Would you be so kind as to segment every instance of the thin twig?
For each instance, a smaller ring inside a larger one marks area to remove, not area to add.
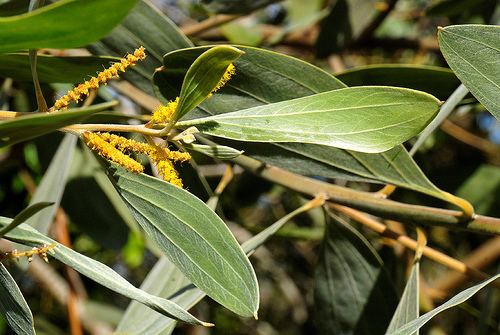
[[[187,36],[193,36],[197,35],[201,33],[217,27],[226,23],[228,23],[242,16],[241,14],[233,15],[220,14],[211,17],[203,21],[187,26],[181,27],[181,31]]]
[[[346,215],[370,229],[387,238],[391,238],[407,248],[416,251],[419,247],[418,242],[407,236],[390,229],[386,226],[366,214],[351,208],[331,203],[328,205],[337,211]],[[489,278],[488,275],[476,269],[471,267],[466,264],[428,246],[424,246],[422,251],[423,255],[432,260],[446,266],[451,269],[475,279],[483,280]],[[493,285],[500,289],[500,281],[495,281]]]
[[[440,127],[442,131],[456,139],[460,141],[484,152],[490,155],[500,155],[500,146],[496,145],[489,141],[483,138],[471,133],[465,129],[457,125],[449,120],[444,120]]]
[[[496,262],[500,257],[500,237],[495,237],[487,241],[478,248],[467,255],[467,256],[463,261],[463,263],[472,268],[478,269],[482,269]],[[432,284],[432,288],[441,294],[437,296],[433,297],[443,299],[457,288],[467,281],[467,277],[460,273],[452,272],[445,272],[437,279]]]

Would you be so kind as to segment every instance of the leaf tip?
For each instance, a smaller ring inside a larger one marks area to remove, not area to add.
[[[256,310],[253,315],[254,319],[257,320],[258,320],[258,314]]]
[[[444,30],[444,27],[440,26],[439,27],[438,25],[437,30],[440,31]]]

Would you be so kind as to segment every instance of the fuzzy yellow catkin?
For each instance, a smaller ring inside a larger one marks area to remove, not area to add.
[[[179,100],[179,96],[175,100],[171,101],[169,101],[166,105],[162,105],[157,108],[153,111],[151,119],[146,126],[157,124],[166,123],[168,123],[171,119],[177,108]]]
[[[85,132],[83,136],[85,143],[93,150],[102,156],[120,165],[133,172],[138,173],[142,172],[144,168],[141,164],[124,153],[131,152],[147,155],[154,163],[157,167],[159,173],[164,180],[182,188],[182,181],[172,162],[184,162],[192,158],[188,152],[172,151],[167,148],[162,148],[156,145],[137,141],[113,134],[107,133],[97,133]]]
[[[209,97],[211,96],[220,89],[231,79],[232,75],[234,75],[236,71],[235,67],[231,62],[227,68],[225,72],[220,80],[216,86],[209,95]]]
[[[97,133],[90,132],[86,132],[82,134],[82,136],[84,141],[90,149],[96,152],[100,155],[107,159],[112,161],[122,166],[128,170],[135,173],[139,173],[143,172],[144,168],[141,164],[132,158],[116,148],[111,144],[106,141]]]
[[[141,46],[141,47],[135,50],[133,54],[129,54],[118,62],[109,67],[103,71],[98,73],[96,77],[93,77],[69,91],[63,96],[56,101],[53,107],[53,110],[59,110],[67,107],[70,102],[79,100],[88,95],[90,90],[97,89],[100,85],[105,84],[111,79],[119,76],[119,72],[125,72],[128,67],[133,66],[140,60],[142,60],[146,57],[145,48]]]

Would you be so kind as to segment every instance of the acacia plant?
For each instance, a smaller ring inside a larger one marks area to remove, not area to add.
[[[315,273],[315,297],[317,328],[324,334],[357,334],[366,326],[370,334],[414,334],[437,313],[464,301],[497,279],[427,246],[425,229],[437,227],[469,234],[500,234],[500,219],[476,214],[470,202],[438,188],[426,177],[411,156],[470,91],[469,103],[480,103],[499,120],[500,116],[500,27],[481,25],[458,25],[437,28],[440,49],[450,67],[462,84],[444,101],[422,90],[384,85],[350,87],[326,71],[307,62],[262,48],[224,44],[196,46],[165,16],[145,0],[62,0],[44,5],[42,1],[32,0],[28,12],[0,19],[0,77],[4,77],[1,95],[16,85],[32,80],[36,107],[31,112],[12,111],[17,105],[1,96],[0,141],[5,163],[21,149],[51,133],[65,134],[57,149],[51,144],[52,160],[24,209],[16,214],[6,210],[1,218],[0,311],[15,334],[35,334],[36,323],[16,281],[21,271],[52,271],[62,262],[71,286],[64,288],[62,302],[68,308],[72,333],[76,334],[81,322],[89,333],[100,333],[83,308],[75,308],[75,301],[85,301],[70,277],[78,273],[132,300],[116,327],[116,334],[171,334],[177,321],[205,327],[214,326],[213,320],[202,321],[188,311],[206,295],[241,318],[259,318],[259,278],[253,268],[251,255],[296,215],[315,210],[325,222],[323,242]],[[86,221],[77,225],[96,227],[97,240],[108,228],[99,219],[118,212],[126,226],[111,229],[124,229],[160,258],[138,288],[99,259],[86,256],[72,248],[66,226],[72,206],[84,206]],[[227,205],[217,202],[232,178],[235,166],[309,199],[274,223],[244,239],[232,235],[241,230],[223,215]],[[422,256],[466,274],[478,283],[419,318],[419,266]],[[381,259],[367,238],[366,229],[416,252],[403,296],[397,298]],[[398,188],[440,200],[441,207],[431,207],[387,199]],[[214,191],[197,165],[213,161],[226,169]],[[77,175],[87,182],[68,206],[60,203],[66,184]],[[415,240],[385,224],[383,220],[396,221],[417,233]],[[421,134],[410,155],[404,144]],[[136,106],[139,113],[129,113],[123,97]],[[63,90],[48,83],[78,83]],[[67,56],[65,49],[77,50],[78,56]],[[380,184],[379,191],[365,187],[370,184]],[[104,198],[108,207],[94,201]]]

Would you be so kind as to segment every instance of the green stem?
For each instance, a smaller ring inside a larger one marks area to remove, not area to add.
[[[463,99],[469,92],[467,88],[462,84],[450,95],[450,96],[443,105],[442,105],[438,114],[426,128],[422,132],[418,138],[416,143],[414,144],[409,153],[412,157],[421,146],[427,139],[451,113],[455,108]]]
[[[361,210],[365,212],[385,218],[410,223],[415,223],[433,226],[442,226],[453,229],[466,230],[479,233],[500,234],[500,219],[486,216],[476,215],[469,221],[464,222],[463,212],[402,203],[382,198],[373,193],[363,192],[330,184],[292,173],[283,169],[267,165],[243,154],[232,160],[237,164],[263,178],[301,193],[314,196],[320,193],[326,193],[330,201]]]

